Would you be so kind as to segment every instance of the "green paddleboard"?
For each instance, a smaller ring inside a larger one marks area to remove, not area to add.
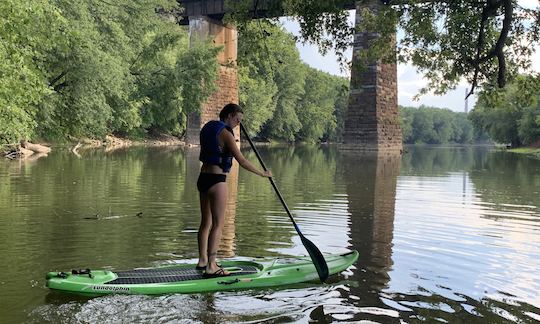
[[[92,270],[73,270],[69,272],[49,272],[46,276],[46,286],[51,289],[66,292],[94,296],[110,294],[157,294],[180,293],[195,293],[258,288],[284,286],[292,284],[319,280],[316,269],[309,257],[278,259],[265,262],[223,260],[220,265],[232,274],[230,276],[213,278],[205,278],[202,271],[195,270],[195,264],[183,264],[154,268],[137,269],[126,271]],[[324,255],[331,275],[336,274],[343,271],[357,261],[358,251],[352,251],[344,254]]]

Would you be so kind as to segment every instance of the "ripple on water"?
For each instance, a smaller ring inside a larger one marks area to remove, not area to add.
[[[540,264],[540,238],[537,234],[540,227],[540,219],[537,206],[482,201],[482,195],[468,195],[474,188],[471,183],[466,184],[468,189],[459,196],[459,177],[433,178],[399,177],[396,199],[396,213],[394,226],[392,279],[388,291],[428,292],[428,297],[440,296],[447,300],[456,300],[455,296],[468,296],[466,306],[453,305],[451,309],[485,316],[485,306],[478,305],[479,301],[499,302],[497,306],[490,307],[490,312],[510,321],[519,320],[512,308],[528,300],[536,303],[531,314],[537,314],[540,302],[537,298],[540,284],[535,274]],[[397,302],[415,310],[428,308],[450,311],[444,304],[428,303],[421,300]],[[514,197],[505,197],[510,201]],[[507,296],[500,301],[500,296]]]
[[[12,262],[0,266],[7,279],[1,280],[0,309],[17,309],[8,315],[6,322],[19,322],[28,313],[27,321],[35,323],[200,322],[400,322],[530,322],[539,321],[540,213],[538,195],[539,163],[521,159],[515,164],[505,157],[504,161],[481,152],[467,155],[468,149],[421,149],[427,156],[404,154],[401,169],[386,170],[395,164],[354,157],[314,149],[266,152],[281,189],[303,233],[325,253],[356,249],[362,254],[357,264],[325,285],[311,284],[293,286],[280,290],[258,290],[209,294],[157,296],[110,296],[90,299],[71,296],[51,297],[42,284],[45,271],[91,266],[109,269],[121,269],[173,263],[197,258],[196,236],[199,223],[198,194],[193,189],[199,166],[197,155],[183,150],[172,153],[136,150],[119,154],[99,152],[79,159],[69,154],[53,154],[31,166],[0,165],[0,190],[0,206],[5,213],[0,218],[0,240],[4,244],[0,256]],[[259,178],[240,173],[237,195],[228,206],[235,212],[228,219],[223,255],[249,258],[257,256],[305,255],[306,251],[289,219],[268,183]],[[102,216],[86,220],[97,213]]]

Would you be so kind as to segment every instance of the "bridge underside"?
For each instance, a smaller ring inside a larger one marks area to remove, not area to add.
[[[227,8],[227,5],[231,5],[234,1],[216,0],[179,0],[179,2],[184,9],[184,11],[181,16],[180,24],[185,25],[189,25],[190,17],[199,16],[205,16],[215,20],[221,21],[226,13],[230,13],[235,11],[235,8]],[[283,11],[281,7],[282,0],[253,0],[249,12],[252,19],[265,18],[271,18],[283,16]],[[334,2],[341,3],[341,8],[348,10],[356,9],[356,5],[354,0],[337,0]]]
[[[402,137],[397,104],[397,69],[396,64],[384,64],[380,61],[370,62],[360,62],[360,51],[368,46],[376,35],[367,31],[355,35],[353,47],[353,60],[348,107],[345,123],[343,149],[366,151],[402,152]],[[186,139],[186,144],[199,144],[199,130],[208,120],[217,119],[219,112],[224,105],[231,102],[238,103],[238,83],[236,62],[237,58],[237,33],[234,27],[225,25],[220,21],[227,10],[224,6],[224,0],[190,0],[181,2],[185,9],[182,21],[190,25],[190,44],[210,37],[214,39],[215,46],[224,46],[224,50],[220,55],[218,59],[221,65],[217,91],[202,108],[200,113],[194,113],[188,116]],[[261,0],[253,2],[258,4],[258,8],[254,8],[253,13],[254,18],[260,18],[271,12],[275,13],[276,0]],[[360,12],[364,5],[360,2],[355,6],[353,1],[343,1],[345,9],[357,9],[356,26],[360,21]],[[381,1],[373,0],[368,5],[370,10],[377,10]],[[238,130],[234,132],[239,136]]]

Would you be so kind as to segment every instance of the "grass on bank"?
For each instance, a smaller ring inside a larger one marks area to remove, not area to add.
[[[521,148],[510,149],[507,151],[514,153],[531,155],[535,157],[540,158],[540,148],[536,147],[523,147]]]

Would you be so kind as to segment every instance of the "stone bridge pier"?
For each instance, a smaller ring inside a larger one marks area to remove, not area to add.
[[[384,63],[380,60],[362,61],[361,51],[369,47],[372,41],[378,37],[376,33],[369,31],[356,33],[354,38],[353,49],[353,56],[348,107],[343,135],[344,141],[340,148],[374,152],[401,153],[402,147],[402,131],[400,126],[397,99],[397,67],[395,63]],[[358,27],[362,19],[362,11],[366,9],[376,13],[381,5],[380,1],[373,0],[366,4],[357,1],[356,10],[356,18],[355,25]]]
[[[343,136],[344,140],[340,148],[358,151],[400,153],[402,149],[402,133],[399,121],[397,102],[397,69],[396,64],[383,63],[381,60],[361,61],[361,50],[369,47],[371,43],[378,36],[375,32],[365,31],[355,35],[353,47],[353,63],[351,72],[350,91]],[[237,50],[237,32],[234,27],[225,25],[220,21],[226,11],[224,0],[183,0],[186,9],[183,15],[189,21],[190,39],[190,45],[211,37],[217,46],[223,46],[224,50],[220,53],[218,58],[220,66],[217,92],[213,94],[203,106],[200,113],[196,112],[190,114],[187,121],[186,144],[199,144],[199,129],[209,120],[216,119],[221,108],[229,102],[238,103]],[[351,2],[344,9],[356,8],[356,25],[361,24],[362,10],[367,9],[376,12],[382,5],[380,0],[371,0],[367,2],[363,1]],[[239,130],[235,129],[235,134],[239,137]]]
[[[199,132],[203,125],[208,121],[218,119],[219,113],[223,106],[229,103],[238,103],[237,50],[237,31],[234,27],[224,25],[221,21],[205,16],[189,16],[189,28],[190,46],[194,46],[198,42],[205,41],[210,38],[216,46],[223,46],[223,50],[218,54],[219,69],[217,83],[218,89],[203,105],[200,112],[196,112],[190,113],[187,117],[187,126],[185,140],[186,144],[199,145]],[[234,130],[236,138],[239,138],[239,126]]]

